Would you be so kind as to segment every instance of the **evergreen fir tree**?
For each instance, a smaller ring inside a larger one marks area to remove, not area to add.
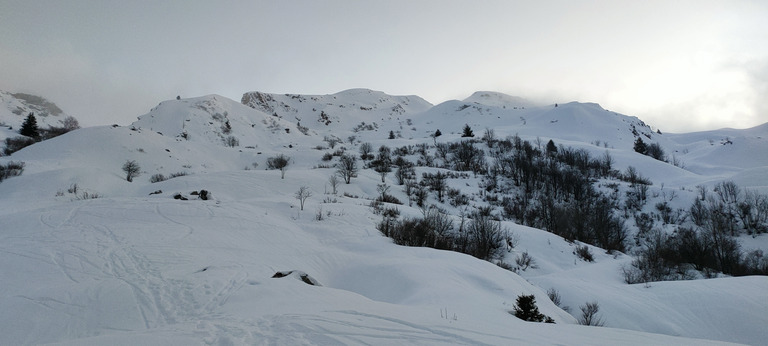
[[[33,138],[39,138],[39,131],[36,119],[33,113],[29,113],[22,125],[19,132],[21,135]]]
[[[645,155],[647,152],[647,146],[642,139],[643,138],[638,137],[635,142],[634,145],[634,150],[637,152]]]
[[[536,304],[534,295],[521,295],[517,297],[516,305],[514,309],[514,315],[519,318],[526,321],[539,322],[554,323],[553,319],[547,316],[540,313]]]
[[[465,124],[465,128],[464,126],[463,131],[462,137],[474,137],[474,135],[472,130],[468,124]]]
[[[553,141],[553,140],[550,139],[546,146],[546,152],[551,155],[557,153],[557,147]]]

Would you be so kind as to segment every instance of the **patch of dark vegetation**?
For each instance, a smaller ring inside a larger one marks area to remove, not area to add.
[[[10,161],[4,164],[0,164],[0,182],[11,177],[20,176],[23,172],[25,163],[21,161]]]
[[[509,312],[524,321],[536,322],[555,323],[554,319],[539,312],[534,295],[521,295],[517,297],[516,304],[513,311]]]
[[[26,147],[36,143],[36,140],[28,137],[19,136],[17,137],[10,137],[5,139],[5,147],[3,153],[7,156],[11,155],[16,152]]]

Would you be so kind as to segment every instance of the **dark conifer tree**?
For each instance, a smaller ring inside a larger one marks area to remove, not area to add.
[[[634,145],[634,150],[637,152],[645,155],[647,152],[647,146],[642,139],[643,138],[638,137],[635,142]]]
[[[550,139],[546,146],[546,152],[551,155],[557,153],[557,147],[553,141],[553,140]]]
[[[19,132],[21,135],[33,138],[39,138],[39,131],[36,119],[33,113],[29,113],[22,125]]]
[[[554,323],[554,320],[547,316],[540,313],[536,304],[534,295],[521,295],[517,297],[516,305],[514,308],[514,315],[519,318],[526,321]]]
[[[474,135],[472,130],[468,124],[465,124],[465,128],[464,126],[463,131],[462,137],[474,137]]]

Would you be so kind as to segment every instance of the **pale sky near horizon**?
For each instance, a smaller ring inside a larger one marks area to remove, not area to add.
[[[239,101],[244,92],[257,91],[276,93],[329,94],[352,88],[368,88],[395,95],[418,95],[435,104],[452,99],[464,99],[479,90],[497,91],[547,104],[575,101],[600,103],[606,109],[638,117],[655,128],[670,132],[687,132],[727,127],[748,128],[768,121],[768,1],[636,1],[614,0],[592,1],[399,1],[226,1],[0,0],[0,90],[32,93],[48,98],[87,126],[117,123],[125,126],[165,99],[219,94]]]

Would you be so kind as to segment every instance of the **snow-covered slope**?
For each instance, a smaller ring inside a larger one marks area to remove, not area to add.
[[[0,344],[218,344],[493,344],[717,344],[724,342],[760,344],[767,339],[768,277],[747,277],[631,285],[623,284],[620,270],[632,257],[591,247],[596,262],[583,262],[574,253],[576,244],[540,230],[504,222],[520,243],[503,256],[511,264],[524,250],[535,258],[537,267],[516,273],[460,253],[396,246],[374,228],[381,217],[372,213],[369,203],[376,195],[380,176],[368,168],[333,195],[327,181],[334,171],[320,157],[330,149],[325,137],[337,136],[352,154],[362,142],[400,146],[434,142],[430,135],[441,128],[440,142],[460,140],[461,127],[469,123],[479,138],[486,127],[501,137],[514,135],[582,148],[597,155],[609,151],[621,170],[631,165],[655,182],[651,192],[665,193],[674,188],[682,200],[693,195],[694,185],[743,176],[765,169],[766,127],[704,134],[657,134],[636,118],[607,111],[594,104],[573,103],[544,106],[514,106],[518,99],[488,92],[477,93],[465,101],[450,101],[433,107],[418,97],[391,96],[370,90],[356,89],[332,95],[316,96],[246,93],[243,104],[215,95],[163,102],[129,126],[85,128],[33,145],[0,160],[26,162],[25,172],[0,183]],[[557,321],[555,325],[524,322],[509,314],[518,295],[533,293],[540,311]],[[686,161],[683,169],[633,152],[634,130],[648,142],[657,142]],[[599,300],[606,328],[577,326],[579,304]],[[281,152],[293,159],[283,180],[279,172],[266,170],[266,159]],[[142,173],[129,184],[120,168],[127,159],[140,163]],[[724,134],[748,153],[740,156],[725,150],[731,146],[707,141]],[[556,307],[545,292],[556,287],[571,313]],[[452,180],[457,188],[478,191],[478,177]],[[300,185],[313,192],[302,211],[294,195]],[[188,174],[150,184],[152,174]],[[748,186],[768,186],[765,176],[754,176]],[[404,200],[404,194],[388,175],[391,193]],[[405,215],[421,215],[418,209],[402,205],[397,208]],[[205,189],[213,197],[204,201],[191,192]],[[229,135],[237,139],[237,146],[226,145]],[[389,131],[399,132],[401,138],[387,139]],[[280,279],[272,276],[293,271]]]
[[[702,344],[703,340],[688,340],[615,329],[570,326],[575,319],[552,305],[542,288],[534,287],[516,274],[468,256],[434,249],[397,247],[377,233],[364,200],[338,196],[337,203],[321,203],[319,187],[313,184],[317,196],[302,213],[289,193],[298,183],[322,181],[328,171],[292,172],[284,181],[271,171],[199,174],[142,186],[124,196],[84,200],[49,199],[26,211],[3,212],[2,273],[3,285],[1,334],[4,343],[27,344],[62,342],[69,344],[120,344],[140,341],[144,344],[229,344],[274,343],[283,344],[388,343],[394,341],[422,344],[507,344],[511,343],[558,344],[608,343],[613,344],[644,344],[651,343]],[[719,297],[761,309],[766,307],[757,289],[768,283],[762,279],[732,279],[729,292],[718,291]],[[534,294],[542,312],[556,319],[557,325],[543,325],[519,321],[508,313],[519,294]],[[634,321],[655,315],[655,306],[629,292],[626,299],[636,299],[629,305],[638,316]],[[202,188],[211,191],[216,200],[177,201],[169,198],[175,191],[184,193]],[[699,313],[696,320],[674,320],[678,335],[690,335],[690,329],[713,315]],[[278,271],[300,270],[323,286],[310,286],[293,277],[271,278]],[[596,285],[590,291],[605,307],[613,288]],[[0,184],[3,195],[28,185],[20,177]],[[606,309],[609,326],[622,327],[621,317]],[[749,342],[762,335],[759,329],[742,335]],[[565,287],[560,291],[574,301],[580,298]],[[722,314],[722,304],[715,301],[712,313]],[[146,192],[154,188],[168,192],[150,196]],[[342,192],[360,193],[359,189],[344,186]],[[582,271],[593,272],[598,268],[579,265]],[[739,321],[746,322],[760,316],[746,315]],[[568,248],[565,242],[557,239],[554,246]],[[316,220],[314,213],[324,213],[324,220]]]
[[[619,114],[605,110],[597,104],[572,102],[567,104],[533,107],[510,107],[493,100],[487,103],[482,103],[486,99],[478,97],[472,97],[473,102],[461,101],[448,101],[434,107],[418,118],[431,128],[432,132],[442,127],[441,132],[461,134],[462,127],[467,124],[474,129],[477,136],[482,136],[484,128],[493,129],[500,138],[510,135],[517,134],[525,138],[553,139],[586,143],[600,142],[600,146],[607,144],[609,148],[631,149],[635,138],[640,136],[647,142],[661,141],[660,136],[638,118]]]
[[[768,192],[768,138],[768,123],[751,128],[740,130],[728,129],[682,134],[673,134],[667,135],[672,143],[677,145],[676,150],[679,156],[685,160],[687,170],[697,173],[717,177],[728,177],[741,185],[757,187],[764,192]]]
[[[227,145],[226,140],[230,136],[238,140],[236,146],[260,148],[286,145],[295,141],[296,137],[303,136],[300,132],[296,130],[294,125],[281,119],[255,110],[230,99],[217,95],[209,95],[190,99],[172,100],[163,102],[146,114],[139,117],[137,121],[131,124],[132,128],[157,132],[167,137],[173,137],[194,142],[218,145],[223,146]]]
[[[65,124],[65,119],[71,120],[75,119],[63,111],[53,103],[42,97],[34,95],[21,93],[11,93],[0,90],[0,156],[5,151],[6,145],[5,140],[8,138],[15,138],[20,136],[19,131],[22,125],[29,114],[34,114],[38,129],[59,128],[67,126],[72,126],[72,124]]]
[[[347,138],[340,133],[350,133],[365,132],[378,133],[377,138],[386,139],[391,131],[399,137],[413,137],[412,130],[409,124],[411,116],[429,109],[432,105],[418,96],[391,96],[379,91],[364,89],[352,89],[329,95],[309,95],[273,94],[258,92],[249,92],[244,94],[241,100],[243,104],[263,112],[307,128],[314,133],[335,136],[343,140]]]
[[[64,118],[69,116],[53,103],[40,96],[20,93],[12,93],[0,90],[0,124],[4,127],[12,127],[17,130],[21,125],[29,113],[33,113],[40,127],[56,126],[60,127]]]
[[[535,103],[522,98],[492,91],[478,91],[462,101],[469,103],[475,103],[503,108],[509,108],[513,109],[540,106]]]

